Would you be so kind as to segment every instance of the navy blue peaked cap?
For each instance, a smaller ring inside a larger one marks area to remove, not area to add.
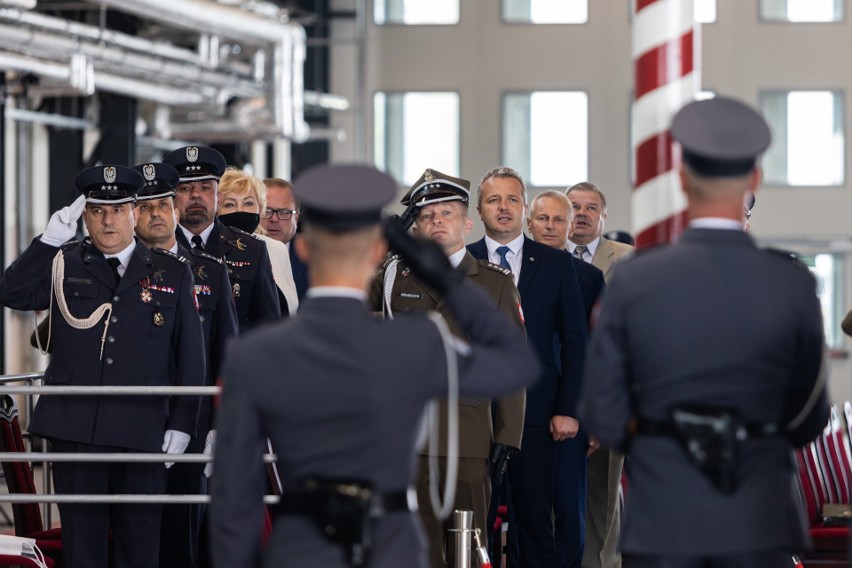
[[[173,196],[175,195],[175,188],[179,182],[179,175],[175,168],[167,164],[159,162],[151,162],[137,165],[133,169],[142,175],[144,179],[144,187],[137,194],[137,200],[147,200],[156,199]]]
[[[169,153],[163,158],[163,162],[175,168],[179,175],[181,182],[188,181],[198,181],[210,179],[219,180],[227,168],[227,164],[223,155],[215,149],[206,146],[198,145],[179,148]]]
[[[75,186],[86,198],[88,203],[100,203],[117,204],[135,201],[137,193],[144,185],[144,179],[140,173],[125,166],[108,164],[104,164],[85,169],[78,174],[75,179]]]

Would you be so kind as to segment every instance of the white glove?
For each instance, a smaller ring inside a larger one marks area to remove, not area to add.
[[[170,454],[183,454],[188,446],[191,438],[190,435],[180,431],[174,430],[167,430],[164,436],[164,440],[162,448],[163,452]],[[166,462],[165,466],[167,469],[174,465],[174,462]]]
[[[211,429],[206,436],[203,454],[212,456],[215,447],[216,431]],[[208,478],[212,476],[214,463],[212,461],[207,463],[206,462],[203,472],[204,476]]]
[[[61,209],[53,213],[50,218],[46,228],[40,238],[41,241],[51,246],[58,247],[74,237],[77,230],[77,221],[80,217],[85,207],[86,199],[84,195],[80,195],[72,204]]]

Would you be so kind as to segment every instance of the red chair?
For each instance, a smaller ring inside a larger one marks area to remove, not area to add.
[[[35,539],[38,547],[46,556],[54,560],[57,567],[61,566],[62,552],[61,533],[59,528],[44,530],[40,508],[37,503],[13,503],[12,507],[16,536]],[[27,451],[23,441],[17,409],[12,398],[3,394],[0,398],[0,452],[23,452]],[[10,494],[37,494],[31,466],[28,462],[9,462],[3,461],[2,466],[8,489]]]
[[[836,525],[824,522],[822,510],[824,504],[850,504],[850,489],[849,484],[852,479],[852,455],[844,428],[837,414],[836,408],[832,408],[831,418],[822,435],[806,446],[795,451],[798,468],[797,483],[806,509],[813,547],[804,560],[845,560],[848,556],[850,529],[848,525]]]
[[[39,568],[39,564],[31,559],[25,557],[0,554],[0,566],[8,566],[12,567],[17,566],[25,568]],[[48,568],[55,568],[55,561],[51,558],[45,556],[45,563]]]

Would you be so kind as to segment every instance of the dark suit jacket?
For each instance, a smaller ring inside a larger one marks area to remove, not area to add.
[[[521,271],[518,283],[528,341],[538,353],[540,366],[540,379],[536,386],[527,391],[526,425],[547,426],[554,415],[576,417],[576,407],[582,382],[587,334],[587,322],[575,269],[569,253],[533,241],[525,236]],[[482,239],[466,247],[475,258],[487,260],[486,240]],[[554,336],[558,341],[558,349],[554,349]]]
[[[605,288],[605,281],[603,272],[598,268],[571,255],[577,276],[578,283],[583,301],[587,321],[590,321],[592,310],[595,304],[603,295]]]
[[[193,297],[193,282],[189,265],[168,252],[155,253],[138,241],[124,274],[116,288],[113,274],[103,255],[88,239],[82,243],[69,243],[62,246],[65,264],[63,283],[57,293],[64,294],[70,314],[77,318],[87,318],[104,302],[112,306],[106,337],[102,344],[105,316],[90,329],[75,329],[68,324],[53,300],[52,332],[53,354],[44,379],[46,385],[93,386],[202,386],[205,370],[202,330]],[[173,429],[195,435],[198,418],[198,401],[195,397],[115,396],[43,396],[38,400],[28,431],[39,436],[95,445],[112,446],[148,452],[161,452],[165,430]],[[51,264],[59,249],[43,243],[37,237],[18,259],[6,269],[0,281],[0,304],[19,310],[44,310],[51,304]]]
[[[296,286],[297,295],[301,302],[308,287],[308,266],[296,255],[294,244],[296,240],[302,237],[297,233],[290,242],[288,247],[294,282]]]
[[[274,281],[269,255],[265,244],[250,234],[227,226],[215,218],[214,226],[205,246],[205,253],[222,259],[227,267],[239,324],[241,332],[260,322],[280,319],[282,314],[279,299],[278,289]],[[179,228],[176,233],[177,241],[186,248],[193,248]]]
[[[459,401],[459,457],[470,458],[487,458],[493,442],[520,449],[525,407],[525,395],[522,391],[495,401],[493,407],[494,415],[492,421],[492,404],[490,399],[483,397]],[[398,262],[391,299],[391,305],[394,315],[412,312],[437,311],[446,319],[451,331],[459,337],[465,337],[443,300],[436,292],[421,283],[410,271],[405,262]],[[477,285],[486,291],[494,304],[523,330],[519,306],[520,299],[510,273],[503,269],[486,261],[478,261],[467,252],[458,267]],[[371,310],[383,312],[383,293],[386,268],[375,273],[371,286],[369,300]],[[446,436],[440,436],[438,455],[446,455]],[[446,405],[443,400],[440,409],[440,424],[446,424]],[[425,456],[429,450],[424,446],[422,452]]]
[[[447,396],[446,359],[437,328],[422,315],[401,316],[392,321],[372,317],[365,302],[343,297],[307,298],[294,318],[260,328],[231,342],[226,359],[222,402],[219,410],[215,459],[216,481],[213,485],[210,511],[214,565],[218,567],[254,566],[260,543],[265,468],[260,458],[268,436],[279,457],[278,464],[288,489],[307,475],[372,481],[378,492],[397,491],[409,486],[415,475],[415,448],[421,416],[428,400]],[[461,394],[467,397],[499,396],[522,388],[536,378],[530,370],[536,360],[519,331],[503,314],[489,308],[484,293],[468,283],[443,296],[461,327],[470,337],[471,353],[458,357]],[[281,516],[267,548],[266,566],[286,565],[343,568],[350,566],[339,545],[325,538],[312,520],[302,514]],[[416,513],[396,512],[372,522],[371,568],[426,567],[425,539]],[[285,362],[287,372],[273,372]]]
[[[638,554],[724,555],[759,550],[801,548],[804,544],[800,502],[794,486],[790,447],[803,444],[821,433],[829,412],[824,386],[818,382],[823,346],[822,320],[813,277],[803,265],[796,265],[788,258],[758,249],[747,234],[734,230],[687,229],[676,245],[654,248],[621,263],[612,278],[591,342],[586,388],[579,416],[589,431],[605,445],[620,450],[629,449],[630,486],[621,542],[623,551]],[[781,424],[784,435],[747,440],[740,450],[739,488],[735,494],[721,494],[691,462],[676,439],[663,436],[629,436],[631,418],[666,420],[673,405],[686,403],[737,409],[745,421]],[[788,430],[789,423],[801,413],[803,420]]]

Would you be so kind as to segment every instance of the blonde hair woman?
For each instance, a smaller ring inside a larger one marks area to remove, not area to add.
[[[287,311],[291,315],[295,314],[298,304],[298,300],[287,247],[282,243],[266,236],[263,228],[259,224],[261,214],[266,208],[266,188],[261,179],[236,168],[228,168],[219,181],[218,207],[217,214],[220,221],[228,226],[237,228],[253,234],[266,243],[271,261],[274,279],[281,295],[286,302]],[[285,310],[282,302],[282,312]]]

